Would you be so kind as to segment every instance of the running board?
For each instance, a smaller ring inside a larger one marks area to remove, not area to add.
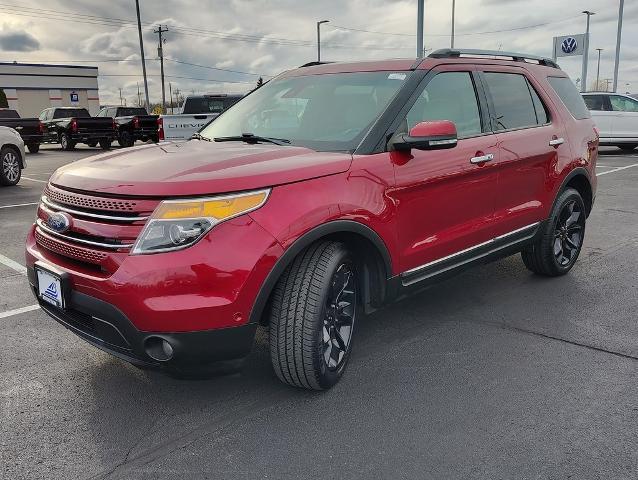
[[[408,286],[435,276],[442,274],[497,253],[508,248],[527,241],[535,236],[542,222],[538,222],[497,237],[485,242],[453,254],[436,260],[407,271],[401,274],[401,282],[403,286]]]

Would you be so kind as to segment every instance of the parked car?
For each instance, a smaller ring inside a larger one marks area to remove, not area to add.
[[[158,132],[160,140],[188,140],[196,133],[215,118],[222,112],[239,101],[243,95],[231,95],[219,94],[217,95],[209,95],[189,96],[185,99],[180,111],[182,113],[175,115],[161,115],[158,121]]]
[[[0,185],[5,186],[12,186],[17,185],[21,177],[22,170],[26,168],[25,151],[25,144],[19,133],[14,129],[8,127],[0,126]]]
[[[271,364],[282,382],[306,389],[327,389],[340,380],[352,351],[352,341],[360,316],[463,268],[519,252],[527,269],[549,277],[567,274],[578,258],[596,190],[597,134],[586,105],[567,75],[551,60],[506,52],[442,50],[425,59],[318,65],[287,71],[246,97],[201,131],[197,140],[181,143],[168,142],[126,152],[109,153],[64,166],[52,175],[26,243],[27,275],[39,303],[50,316],[93,345],[137,365],[181,372],[202,368],[212,361],[243,358],[250,352],[258,324],[269,326]]]
[[[615,146],[625,151],[633,151],[638,145],[638,101],[629,95],[601,92],[582,93],[585,102],[600,133],[600,145]]]
[[[91,147],[99,146],[105,150],[109,149],[116,132],[114,119],[104,117],[91,117],[87,109],[72,107],[52,107],[42,111],[39,117],[45,128],[44,141],[50,143],[59,143],[64,150],[73,150],[78,143],[84,143]]]
[[[0,111],[0,126],[12,128],[18,132],[31,153],[37,153],[39,150],[43,135],[44,127],[38,118],[21,118],[17,110],[1,108]]]
[[[140,140],[144,142],[151,140],[157,144],[158,138],[157,115],[149,115],[144,107],[119,107],[105,107],[98,113],[97,117],[103,117],[114,118],[116,127],[116,138],[120,146],[125,147],[129,147],[134,145],[135,141]]]

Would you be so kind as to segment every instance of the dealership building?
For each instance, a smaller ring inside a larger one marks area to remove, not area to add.
[[[4,94],[0,93],[0,103],[5,96],[9,108],[17,110],[22,117],[36,117],[46,108],[59,106],[80,107],[87,108],[92,115],[96,115],[99,110],[98,75],[98,68],[89,66],[31,64],[15,63],[0,63],[0,89]]]

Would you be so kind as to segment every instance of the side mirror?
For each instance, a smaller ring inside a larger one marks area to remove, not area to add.
[[[408,151],[412,149],[424,150],[447,149],[457,146],[457,133],[456,128],[453,122],[446,120],[439,121],[433,121],[421,122],[417,124],[410,130],[409,134],[399,134],[394,136],[389,143],[390,150],[404,151]]]

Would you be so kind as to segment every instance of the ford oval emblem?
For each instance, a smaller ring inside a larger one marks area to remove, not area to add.
[[[69,230],[72,224],[72,220],[71,216],[63,212],[56,212],[49,216],[46,222],[47,226],[57,233],[63,233]]]

